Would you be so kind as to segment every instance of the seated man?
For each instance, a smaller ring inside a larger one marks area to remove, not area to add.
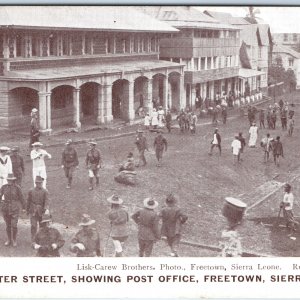
[[[121,165],[121,166],[119,169],[119,173],[113,178],[118,182],[127,185],[134,185],[136,184],[136,180],[135,175],[136,177],[136,172],[134,172],[135,168],[133,154],[134,153],[130,152],[127,157],[127,161]]]

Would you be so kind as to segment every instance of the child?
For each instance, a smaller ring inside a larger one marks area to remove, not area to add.
[[[146,115],[144,119],[144,125],[146,130],[149,130],[150,126],[150,122],[151,118],[150,119],[149,113],[146,113]]]

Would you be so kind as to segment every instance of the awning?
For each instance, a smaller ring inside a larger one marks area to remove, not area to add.
[[[239,71],[239,75],[237,76],[244,78],[248,78],[262,75],[266,74],[265,72],[252,69],[240,68]]]
[[[13,79],[36,80],[44,80],[72,78],[76,77],[97,76],[105,74],[106,75],[118,73],[128,73],[154,71],[160,69],[174,69],[180,71],[184,64],[181,64],[167,61],[157,60],[152,60],[150,61],[130,61],[126,62],[122,61],[113,63],[105,63],[88,64],[79,66],[65,67],[61,67],[42,69],[34,69],[26,70],[10,71],[7,75],[2,77],[6,79]]]

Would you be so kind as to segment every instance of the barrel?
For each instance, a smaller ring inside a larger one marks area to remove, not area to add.
[[[225,202],[222,213],[227,219],[230,223],[237,223],[241,221],[243,217],[247,204],[246,204],[240,200],[232,197],[226,197],[225,200]]]

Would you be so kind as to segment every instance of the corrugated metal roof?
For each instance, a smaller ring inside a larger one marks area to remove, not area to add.
[[[49,28],[100,30],[133,31],[171,32],[178,30],[163,22],[161,22],[130,7],[126,6],[0,6],[0,26],[28,27]]]
[[[273,46],[273,53],[285,53],[289,54],[294,57],[296,58],[300,58],[300,53],[288,47],[281,45],[277,45],[277,44]]]
[[[200,11],[189,6],[139,6],[135,8],[145,13],[162,21],[166,22],[172,26],[179,28],[193,28],[216,29],[226,29],[239,30],[239,28],[234,26],[227,23],[223,23],[205,14]]]
[[[204,11],[204,13],[209,15],[214,18],[223,22],[228,23],[232,25],[246,25],[251,24],[243,18],[241,17],[234,17],[229,13],[220,12],[208,11]]]
[[[239,75],[237,76],[244,78],[248,78],[261,75],[266,74],[265,72],[252,69],[250,69],[240,68],[239,71]]]

